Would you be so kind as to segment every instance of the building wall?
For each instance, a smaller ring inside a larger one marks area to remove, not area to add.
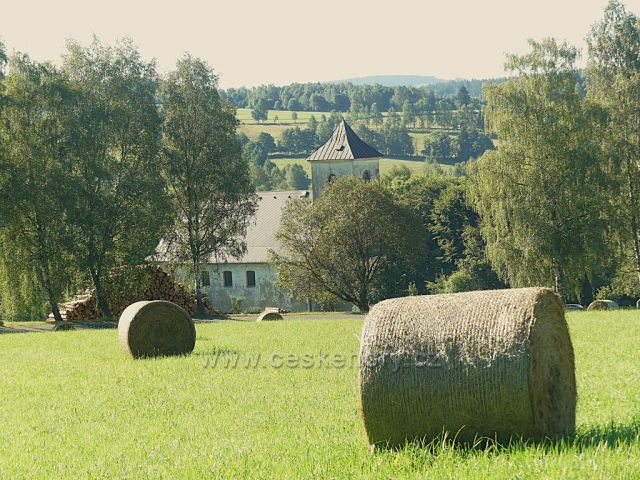
[[[204,264],[201,270],[209,272],[210,285],[202,287],[203,293],[207,295],[212,306],[224,313],[228,313],[232,308],[232,298],[241,299],[240,307],[242,311],[255,312],[261,311],[266,307],[278,307],[293,311],[305,311],[307,307],[306,303],[292,300],[289,294],[274,286],[277,279],[277,272],[276,268],[267,264],[257,263],[247,263],[245,264]],[[247,271],[255,271],[256,287],[247,287]],[[224,287],[224,271],[232,272],[232,287]],[[181,278],[188,274],[185,269],[180,268],[177,273]]]
[[[368,171],[371,179],[379,179],[380,175],[379,170],[379,159],[359,159],[357,160],[347,160],[315,161],[310,162],[312,169],[312,181],[313,199],[319,198],[327,183],[329,178],[333,173],[336,177],[353,176],[363,178],[364,170]]]

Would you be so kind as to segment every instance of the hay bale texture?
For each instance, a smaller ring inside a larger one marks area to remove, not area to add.
[[[550,289],[526,288],[411,297],[386,300],[374,306],[366,318],[361,338],[360,365],[361,412],[370,445],[396,446],[415,439],[432,439],[444,433],[460,441],[470,441],[479,437],[490,437],[502,441],[517,437],[539,439],[572,432],[575,428],[576,389],[573,350],[565,319],[562,301]]]
[[[176,355],[191,353],[195,347],[196,333],[194,324],[189,314],[179,306],[167,301],[141,301],[133,304],[126,308],[120,318],[118,326],[119,341],[124,352],[134,358]]]
[[[610,300],[596,300],[589,304],[587,311],[600,310],[615,310],[619,308],[618,304],[614,301]]]

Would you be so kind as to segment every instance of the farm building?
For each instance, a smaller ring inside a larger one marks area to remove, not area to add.
[[[367,181],[379,178],[379,165],[380,153],[360,139],[344,119],[336,128],[329,139],[316,151],[307,158],[311,165],[312,175],[312,192],[301,190],[294,191],[258,192],[259,201],[255,219],[246,233],[247,253],[240,259],[227,259],[222,263],[213,258],[209,263],[202,265],[202,277],[203,293],[207,295],[212,305],[224,312],[232,310],[234,303],[239,302],[241,309],[245,311],[259,311],[268,306],[276,306],[294,311],[302,311],[308,308],[307,302],[294,300],[288,293],[276,287],[277,271],[276,267],[269,264],[269,250],[278,251],[279,245],[275,235],[281,223],[283,208],[290,199],[312,196],[313,200],[319,198],[324,188],[336,177],[349,176],[356,176]],[[177,275],[187,281],[187,269],[178,269]]]

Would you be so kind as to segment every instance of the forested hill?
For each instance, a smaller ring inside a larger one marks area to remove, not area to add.
[[[223,96],[240,108],[248,108],[264,110],[310,111],[325,112],[329,111],[348,112],[360,112],[366,110],[385,112],[390,108],[401,111],[406,100],[419,110],[424,110],[420,104],[429,104],[435,102],[437,97],[453,97],[459,95],[462,89],[471,99],[480,100],[484,84],[491,83],[499,83],[504,79],[473,80],[454,80],[422,86],[408,85],[385,86],[379,83],[371,84],[338,83],[334,82],[322,83],[295,83],[284,86],[269,85],[250,88],[230,88],[222,92]],[[400,76],[383,78],[403,78]]]
[[[446,82],[448,81],[446,80],[431,76],[411,75],[377,75],[373,76],[365,76],[339,80],[328,82],[326,83],[349,83],[355,85],[380,85],[388,87],[403,86],[418,86],[431,85]]]

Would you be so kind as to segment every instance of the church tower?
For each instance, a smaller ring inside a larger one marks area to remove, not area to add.
[[[329,139],[317,150],[306,159],[311,163],[312,177],[312,191],[314,200],[320,197],[327,184],[337,177],[346,176],[354,176],[368,181],[380,178],[379,161],[382,156],[377,150],[360,139],[346,121],[342,120],[336,128]]]

